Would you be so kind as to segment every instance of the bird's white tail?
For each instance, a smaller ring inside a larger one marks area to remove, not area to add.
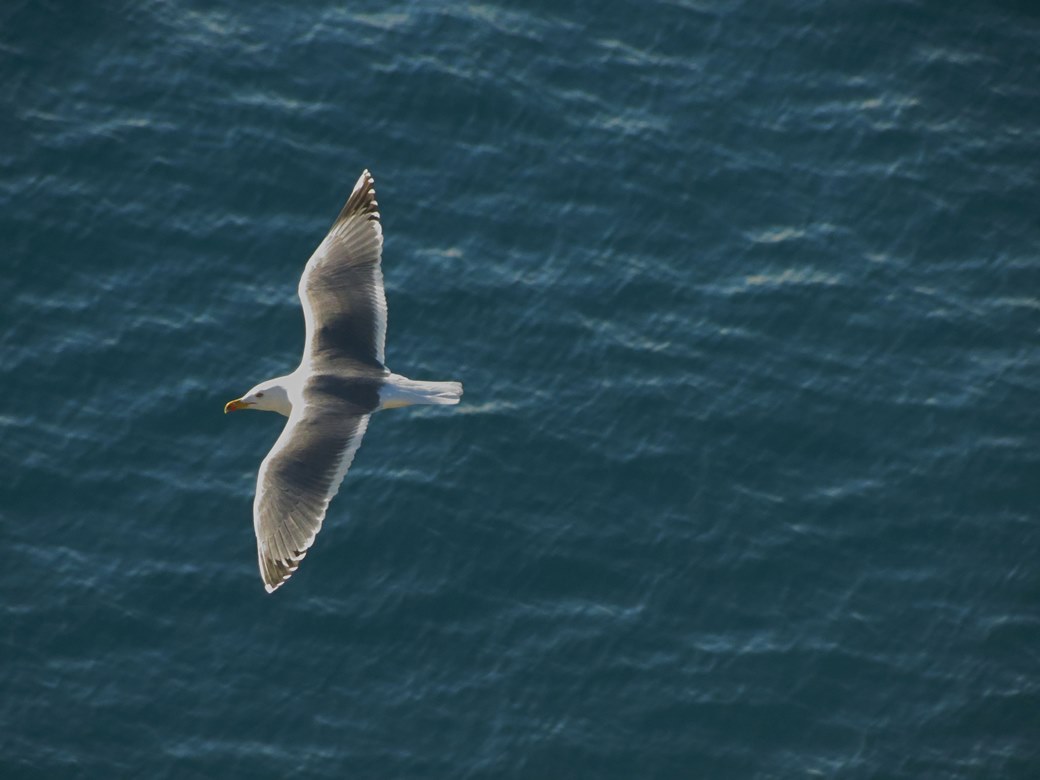
[[[380,390],[380,409],[394,408],[418,404],[451,405],[458,404],[463,392],[462,384],[454,381],[417,381],[392,373]]]

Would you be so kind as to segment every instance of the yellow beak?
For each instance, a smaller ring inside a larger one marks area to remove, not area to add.
[[[225,405],[224,410],[225,415],[229,412],[248,407],[250,404],[245,402],[241,399],[237,399],[229,402]]]

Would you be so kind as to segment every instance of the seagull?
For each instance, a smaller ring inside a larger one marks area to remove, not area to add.
[[[464,392],[460,382],[412,381],[385,368],[384,351],[387,311],[381,265],[383,236],[372,175],[365,169],[327,235],[308,260],[298,286],[305,322],[305,345],[300,365],[292,373],[262,382],[225,406],[225,414],[242,408],[276,412],[288,418],[280,435],[259,467],[253,510],[260,573],[268,594],[278,589],[297,569],[321,527],[329,505],[351,465],[373,412],[417,404],[455,405]]]

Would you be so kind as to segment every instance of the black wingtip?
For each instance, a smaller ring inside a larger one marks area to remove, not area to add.
[[[296,551],[295,555],[292,560],[286,561],[261,556],[261,573],[265,589],[268,594],[272,593],[283,585],[293,574],[298,569],[300,561],[305,557],[307,551]]]
[[[349,198],[334,222],[334,226],[352,217],[366,215],[371,219],[379,220],[378,204],[376,200],[374,179],[369,170],[365,169],[357,181]]]

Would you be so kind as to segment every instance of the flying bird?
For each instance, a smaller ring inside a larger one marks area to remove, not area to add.
[[[386,369],[384,352],[387,312],[381,264],[383,236],[372,175],[365,169],[328,233],[306,264],[298,288],[305,318],[305,345],[300,365],[292,373],[262,382],[225,406],[225,413],[241,409],[273,411],[288,417],[284,429],[259,467],[253,511],[260,572],[267,592],[272,593],[294,573],[318,534],[328,508],[352,462],[373,411],[419,404],[455,405],[463,393],[461,382],[413,381]]]

